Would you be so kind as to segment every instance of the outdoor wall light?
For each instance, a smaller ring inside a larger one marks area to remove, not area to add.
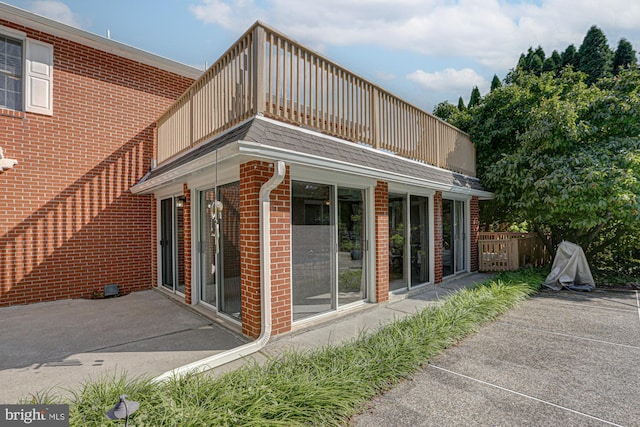
[[[128,422],[129,416],[139,409],[139,403],[134,401],[127,401],[127,395],[121,395],[118,403],[106,413],[106,418],[110,420],[114,420],[125,419],[125,427],[128,427]]]
[[[186,197],[184,196],[178,196],[176,202],[176,207],[180,208],[184,207],[184,203],[186,202]]]

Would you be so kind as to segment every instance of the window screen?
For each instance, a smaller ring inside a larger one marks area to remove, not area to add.
[[[23,108],[22,104],[23,72],[23,52],[22,41],[13,39],[0,35],[0,107],[21,111]]]

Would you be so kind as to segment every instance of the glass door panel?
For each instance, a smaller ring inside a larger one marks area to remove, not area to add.
[[[160,228],[161,272],[161,284],[173,291],[174,278],[173,275],[173,247],[174,243],[173,234],[173,198],[160,200]]]
[[[338,284],[338,306],[362,300],[366,297],[366,274],[363,261],[365,258],[363,254],[365,247],[364,190],[339,188],[337,192],[338,222],[338,252],[337,256]]]
[[[442,201],[442,254],[443,276],[453,275],[454,271],[454,214],[453,201],[444,199]]]
[[[411,250],[411,285],[415,286],[429,281],[429,249],[428,198],[420,196],[410,196],[410,220],[411,234],[410,238]]]
[[[465,232],[465,204],[461,201],[455,201],[455,225],[454,229],[455,237],[455,272],[464,271],[466,267],[465,258],[466,239]]]
[[[184,206],[181,202],[180,206],[174,200],[175,212],[174,219],[175,217],[175,253],[176,255],[174,263],[176,267],[176,278],[174,291],[179,292],[184,294],[185,290],[185,270],[184,231],[185,233],[184,224]]]
[[[200,209],[201,213],[200,218],[200,301],[216,306],[217,300],[217,246],[217,237],[219,233],[218,211],[215,201],[215,190],[209,190],[200,192]]]
[[[230,315],[235,318],[240,319],[241,305],[240,260],[240,231],[239,194],[239,181],[218,187],[218,201],[221,242],[219,257],[220,275],[220,311]]]
[[[298,320],[324,312],[334,309],[333,286],[334,232],[335,222],[331,208],[332,186],[306,182],[294,181],[292,185],[291,209],[292,215],[292,291],[293,321]]]
[[[389,290],[392,291],[406,288],[408,283],[405,271],[405,241],[406,205],[406,196],[395,194],[389,194]]]

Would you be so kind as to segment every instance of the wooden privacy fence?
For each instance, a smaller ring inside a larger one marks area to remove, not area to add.
[[[467,134],[430,114],[425,112],[270,28],[257,22],[196,81],[157,122],[158,162],[162,162],[176,154],[207,140],[253,116],[260,114],[264,116],[310,128],[347,140],[364,144],[402,156],[475,177],[475,149]]]
[[[534,233],[487,232],[480,232],[478,244],[479,246],[479,271],[486,272],[514,270],[527,265],[536,266],[540,266],[549,262],[551,258],[545,246],[539,236]]]

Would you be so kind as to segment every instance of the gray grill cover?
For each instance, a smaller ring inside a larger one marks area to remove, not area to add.
[[[564,287],[572,290],[591,291],[595,289],[595,284],[585,255],[581,247],[575,244],[565,241],[559,245],[553,264],[552,269],[545,282],[545,286],[558,291]]]

